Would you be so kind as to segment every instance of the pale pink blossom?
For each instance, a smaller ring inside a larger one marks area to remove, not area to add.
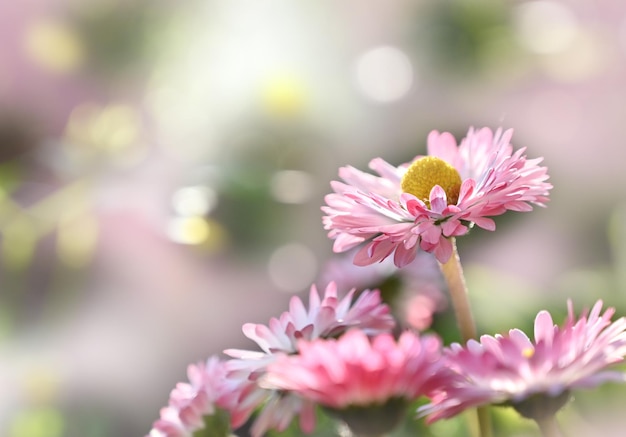
[[[576,321],[571,302],[568,302],[568,315],[562,327],[556,326],[547,311],[540,311],[535,320],[533,342],[519,329],[512,329],[507,336],[481,336],[480,341],[470,340],[465,347],[455,343],[443,352],[449,369],[453,370],[457,376],[449,378],[432,398],[432,402],[420,409],[420,415],[428,415],[429,422],[454,416],[466,409],[484,404],[495,404],[506,403],[516,407],[535,401],[542,402],[561,398],[564,403],[571,389],[591,388],[605,382],[624,382],[626,378],[623,372],[605,369],[610,365],[623,361],[626,350],[626,321],[623,317],[611,323],[615,311],[612,307],[601,313],[602,301],[598,301],[589,314],[585,313]]]
[[[392,399],[400,398],[409,401],[414,400],[441,384],[438,374],[440,367],[441,340],[435,335],[419,335],[410,331],[403,332],[397,340],[389,333],[378,334],[370,339],[362,330],[353,329],[337,339],[319,339],[311,341],[301,341],[299,345],[299,354],[282,356],[269,366],[267,374],[263,377],[262,384],[273,388],[294,392],[306,399],[330,408],[341,409],[352,406],[381,405]]]
[[[223,352],[234,358],[227,362],[227,389],[221,401],[231,412],[231,422],[234,428],[243,424],[258,407],[263,406],[252,428],[252,435],[256,437],[263,435],[268,429],[284,430],[295,416],[299,414],[302,431],[309,432],[313,430],[315,423],[313,404],[292,394],[286,394],[260,387],[257,382],[266,372],[267,367],[281,355],[297,353],[299,340],[309,340],[338,335],[353,327],[359,328],[371,334],[390,331],[394,324],[389,307],[382,302],[379,291],[364,290],[355,299],[355,289],[351,290],[340,300],[337,295],[337,289],[334,283],[329,283],[321,299],[316,287],[311,286],[308,310],[299,298],[294,296],[290,302],[289,309],[278,318],[272,318],[268,325],[248,323],[243,326],[243,333],[259,345],[261,351],[230,349]]]
[[[161,409],[159,419],[154,422],[152,430],[147,437],[192,437],[193,432],[204,427],[204,416],[214,414],[218,398],[223,395],[224,384],[226,372],[223,361],[213,355],[205,362],[188,365],[188,372],[189,383],[178,383],[171,393],[168,406]]]
[[[488,127],[477,130],[471,128],[458,147],[451,133],[432,131],[427,138],[428,160],[434,158],[446,168],[446,175],[442,178],[439,170],[411,176],[421,178],[420,183],[426,185],[426,191],[419,197],[403,190],[403,179],[424,156],[419,156],[412,162],[395,167],[378,157],[371,161],[369,167],[379,175],[368,174],[350,166],[340,168],[339,175],[343,182],[335,181],[330,183],[334,192],[325,197],[323,224],[334,241],[334,252],[343,252],[362,244],[353,261],[358,265],[368,265],[379,261],[393,254],[395,264],[400,267],[412,262],[418,249],[434,253],[439,262],[446,262],[453,252],[450,238],[466,235],[474,224],[484,229],[495,230],[495,223],[490,217],[502,214],[508,210],[530,211],[533,204],[543,206],[548,199],[548,192],[552,187],[548,182],[547,167],[538,166],[542,159],[526,159],[523,148],[514,153],[510,141],[513,131],[498,129],[494,134]],[[458,184],[450,182],[449,178],[458,178]]]

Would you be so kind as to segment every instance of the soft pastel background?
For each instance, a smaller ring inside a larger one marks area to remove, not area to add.
[[[528,157],[544,156],[554,187],[549,208],[499,217],[496,233],[477,230],[458,242],[481,332],[496,333],[517,326],[528,330],[538,309],[552,309],[560,322],[569,296],[580,310],[600,297],[626,314],[626,170],[626,3],[614,0],[522,1],[480,0],[335,0],[331,1],[255,0],[50,0],[0,1],[0,435],[8,437],[92,437],[145,435],[176,382],[185,378],[186,365],[229,347],[250,346],[239,330],[243,322],[265,322],[285,309],[288,298],[317,280],[332,252],[318,210],[340,165],[363,167],[377,155],[397,165],[425,151],[425,137],[431,129],[451,131],[460,139],[470,126],[514,127],[514,146],[527,148]],[[620,435],[620,402],[626,401],[626,387],[610,387],[578,394],[560,418],[573,435]],[[509,435],[536,435],[533,426],[504,409],[496,418]],[[433,427],[433,435],[448,436],[465,426],[459,420]],[[454,338],[454,325],[438,322]]]

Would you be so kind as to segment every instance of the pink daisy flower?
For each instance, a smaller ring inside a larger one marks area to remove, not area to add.
[[[284,355],[268,366],[268,372],[262,379],[261,384],[268,387],[295,393],[303,398],[322,405],[341,418],[358,434],[364,433],[377,435],[392,430],[403,415],[408,404],[442,383],[443,374],[438,373],[441,367],[441,339],[433,335],[420,336],[410,331],[403,332],[397,341],[388,333],[379,334],[371,339],[362,331],[354,329],[349,331],[338,339],[321,339],[299,342],[299,355]]]
[[[521,331],[516,329],[510,330],[508,336],[481,336],[480,341],[470,340],[465,347],[455,343],[443,352],[448,366],[457,376],[449,379],[432,398],[432,402],[420,409],[420,415],[428,415],[427,422],[451,417],[468,408],[485,404],[509,404],[526,417],[538,419],[537,415],[553,415],[568,401],[570,389],[591,388],[608,381],[625,382],[625,373],[605,369],[610,365],[622,361],[626,352],[626,319],[621,318],[611,323],[614,308],[609,308],[601,315],[602,301],[596,303],[589,314],[583,313],[577,321],[570,301],[568,305],[568,315],[562,327],[554,325],[551,315],[546,311],[541,311],[536,317],[534,327],[534,343]]]
[[[252,428],[252,435],[256,437],[260,436],[269,429],[285,430],[295,415],[300,414],[300,426],[306,432],[312,431],[315,426],[313,404],[296,396],[262,388],[258,384],[259,378],[266,373],[267,366],[276,360],[279,355],[298,353],[298,341],[302,339],[310,340],[338,335],[355,326],[371,334],[390,331],[395,325],[388,306],[383,304],[378,291],[365,290],[354,300],[355,290],[351,290],[342,300],[338,298],[335,283],[330,283],[326,288],[323,298],[320,298],[316,286],[311,286],[308,311],[300,299],[294,296],[290,302],[289,311],[284,312],[279,318],[272,318],[268,326],[249,323],[243,326],[244,334],[259,345],[261,351],[230,349],[223,352],[234,358],[226,364],[228,373],[227,382],[229,388],[221,399],[231,413],[231,422],[234,428],[242,425],[259,406],[264,405]]]
[[[529,211],[533,204],[543,206],[548,199],[548,192],[552,187],[547,181],[547,169],[538,165],[542,159],[527,160],[523,148],[514,153],[510,142],[512,130],[503,131],[499,128],[494,134],[488,127],[477,130],[471,128],[458,147],[451,133],[431,131],[427,139],[428,156],[419,156],[412,162],[395,167],[380,158],[372,160],[369,166],[378,176],[366,173],[350,166],[340,168],[339,175],[344,182],[330,182],[334,192],[326,196],[323,221],[329,237],[335,240],[333,248],[335,252],[342,252],[365,243],[354,259],[356,265],[366,265],[374,263],[394,254],[394,263],[400,268],[413,260],[418,249],[433,253],[440,262],[445,263],[453,253],[450,238],[465,235],[473,224],[488,230],[495,230],[495,223],[490,217],[502,214],[508,210]]]
[[[204,428],[204,416],[215,414],[215,405],[218,399],[222,395],[223,385],[226,374],[223,361],[216,357],[210,357],[205,363],[201,362],[196,364],[189,365],[188,372],[189,383],[178,383],[171,393],[168,406],[161,409],[160,414],[160,419],[154,422],[152,430],[146,437],[191,437],[194,431]]]

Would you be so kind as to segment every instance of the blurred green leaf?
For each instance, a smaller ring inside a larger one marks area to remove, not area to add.
[[[217,410],[214,415],[208,415],[204,417],[205,427],[204,429],[194,432],[194,437],[228,437],[232,435],[230,427],[230,419],[228,413],[221,410]]]

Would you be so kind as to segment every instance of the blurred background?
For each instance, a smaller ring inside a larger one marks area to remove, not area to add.
[[[449,131],[462,139],[469,126],[514,128],[513,146],[526,147],[529,158],[544,156],[554,187],[548,208],[497,217],[497,232],[476,230],[458,242],[480,331],[494,334],[515,327],[530,329],[537,310],[551,309],[560,324],[570,297],[579,311],[600,297],[626,315],[626,182],[624,140],[626,133],[626,4],[612,0],[525,1],[475,0],[336,0],[332,1],[156,0],[30,0],[0,4],[0,435],[10,437],[90,437],[146,435],[176,382],[186,378],[186,366],[228,347],[250,347],[240,330],[244,322],[262,323],[285,310],[290,297],[327,278],[332,244],[322,228],[320,207],[340,166],[349,164],[362,169],[377,155],[396,165],[424,152],[429,130]],[[567,429],[594,436],[601,424],[605,435],[618,435],[620,416],[614,412],[626,398],[625,387],[610,387],[581,394],[562,414]],[[510,435],[534,435],[534,428],[504,409],[497,422]],[[434,324],[454,341],[457,334],[443,303],[436,302]],[[454,420],[432,430],[433,435],[454,435]]]

